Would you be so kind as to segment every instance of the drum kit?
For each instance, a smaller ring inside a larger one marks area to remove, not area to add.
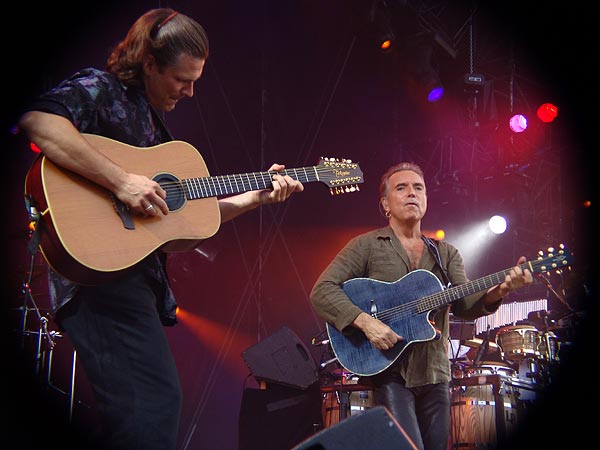
[[[509,436],[527,413],[527,408],[535,402],[538,393],[550,384],[554,372],[559,363],[561,343],[554,331],[548,327],[537,327],[530,320],[498,328],[494,338],[466,340],[465,345],[477,354],[474,361],[456,359],[452,360],[453,374],[451,394],[452,442],[454,448],[468,448],[493,447],[499,440]]]

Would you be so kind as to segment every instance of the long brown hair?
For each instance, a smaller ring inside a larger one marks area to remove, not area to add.
[[[170,8],[160,8],[150,10],[138,18],[129,30],[126,36],[114,49],[108,59],[106,67],[107,71],[116,75],[127,85],[137,85],[141,84],[142,63],[145,56],[149,54],[153,56],[160,69],[175,64],[177,57],[182,53],[188,54],[192,57],[206,59],[209,53],[209,44],[205,30],[193,19]]]

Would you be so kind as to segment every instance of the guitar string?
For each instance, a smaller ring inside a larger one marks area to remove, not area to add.
[[[383,312],[374,314],[375,317],[384,322],[393,320],[399,318],[405,318],[415,313],[419,314],[428,312],[436,307],[449,303],[445,301],[452,297],[453,292],[457,292],[455,299],[463,297],[485,289],[485,287],[471,291],[470,286],[476,284],[481,286],[481,281],[488,281],[497,284],[501,283],[506,275],[510,272],[510,268],[468,283],[418,299],[398,305],[383,311]],[[530,263],[536,273],[536,267],[549,264],[547,260],[533,261]],[[518,265],[522,270],[530,267],[528,262]],[[483,283],[484,287],[488,283]]]
[[[243,188],[257,184],[263,184],[267,187],[267,183],[273,181],[269,175],[281,174],[286,175],[294,173],[298,180],[306,182],[317,180],[317,175],[324,175],[335,172],[332,168],[320,168],[316,166],[312,168],[294,169],[285,170],[281,172],[257,172],[232,175],[201,177],[182,180],[161,182],[161,186],[167,191],[167,194],[180,192],[183,189],[191,189],[205,191],[218,190],[225,193],[234,192],[240,187],[240,183]],[[189,185],[194,183],[194,187]],[[316,175],[312,172],[317,172]]]
[[[243,173],[231,175],[218,175],[202,177],[194,177],[182,180],[165,182],[165,185],[171,184],[174,185],[179,185],[183,182],[190,180],[212,180],[214,179],[221,183],[218,179],[221,178],[224,182],[224,179],[237,178],[241,180],[244,178],[252,177],[256,178],[258,176],[262,178],[268,175],[274,175],[279,174],[286,175],[290,175],[293,171],[296,176],[299,172],[303,172],[307,179],[311,173],[315,171],[321,174],[332,173],[335,169],[315,166],[311,167],[296,169],[287,169],[280,172],[274,171],[257,172]]]

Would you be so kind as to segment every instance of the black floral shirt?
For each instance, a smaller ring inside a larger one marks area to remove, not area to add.
[[[139,87],[125,86],[115,75],[93,68],[86,68],[76,73],[34,101],[29,109],[47,112],[62,116],[70,120],[80,132],[101,135],[136,147],[148,147],[172,140],[172,136],[160,118],[153,110],[143,90]],[[156,252],[137,264],[136,270],[142,270],[158,283],[162,297],[157,306],[164,325],[172,325],[176,323],[175,313],[176,303],[168,282],[164,262]],[[75,296],[79,286],[49,269],[50,302],[53,314]],[[153,129],[153,118],[155,123],[160,125]]]

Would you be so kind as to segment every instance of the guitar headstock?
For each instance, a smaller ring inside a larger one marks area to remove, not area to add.
[[[364,182],[362,172],[358,164],[346,159],[328,158],[321,158],[316,168],[319,176],[319,180],[329,186],[331,195],[335,195],[358,191],[360,190],[358,185]]]
[[[556,248],[552,247],[548,248],[547,252],[539,251],[537,260],[530,262],[534,272],[539,273],[559,272],[566,269],[569,269],[573,262],[573,254],[565,248],[563,244],[561,244]]]

